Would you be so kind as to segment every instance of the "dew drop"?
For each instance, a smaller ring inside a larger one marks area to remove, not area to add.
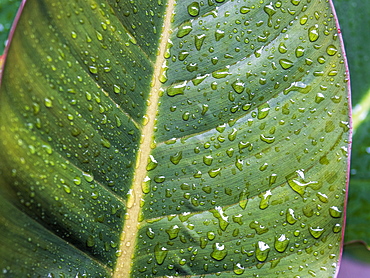
[[[335,55],[336,54],[338,50],[337,49],[334,45],[329,45],[327,48],[327,54],[331,56]]]
[[[280,58],[279,63],[284,70],[286,70],[292,67],[294,64],[293,62],[287,59],[281,59]]]
[[[213,246],[213,251],[210,255],[212,258],[218,261],[220,261],[224,259],[227,255],[227,250],[225,249],[225,245],[224,245],[220,243],[214,243]]]
[[[275,248],[277,251],[282,253],[283,252],[286,250],[290,241],[289,238],[286,237],[285,234],[283,234],[278,238],[276,238],[275,243]]]
[[[170,240],[177,238],[180,230],[180,227],[178,225],[174,225],[172,226],[168,229],[166,231],[168,235]]]
[[[287,176],[286,179],[290,187],[296,192],[300,195],[303,196],[306,190],[307,185],[308,186],[314,189],[318,189],[320,186],[319,182],[315,181],[306,181],[305,178],[303,170],[298,170],[292,174]]]
[[[182,158],[182,151],[180,151],[175,154],[176,155],[170,156],[170,161],[175,165],[177,165],[180,161]]]
[[[186,81],[182,82],[184,83],[172,85],[167,89],[167,94],[172,97],[177,95],[181,95],[185,93],[184,92],[186,85]]]
[[[245,83],[241,81],[239,79],[237,80],[236,81],[232,83],[232,87],[236,93],[240,94],[244,91],[245,87]]]
[[[270,249],[269,245],[262,241],[258,241],[256,248],[256,257],[258,261],[263,262],[267,259]]]
[[[338,207],[334,206],[333,206],[329,208],[329,212],[330,214],[333,218],[337,218],[341,217],[342,213],[342,212]]]
[[[265,104],[260,105],[258,108],[257,118],[259,119],[263,119],[267,117],[269,113],[270,109],[270,105],[267,103],[263,103]]]
[[[264,193],[259,194],[260,199],[261,198],[259,206],[259,208],[263,210],[264,209],[266,209],[269,205],[269,201],[272,195],[271,191],[269,190]]]
[[[312,42],[314,42],[318,40],[319,36],[319,31],[318,26],[316,23],[314,26],[310,27],[308,31],[309,39]]]
[[[195,38],[195,44],[196,48],[198,51],[202,49],[201,48],[203,44],[206,37],[206,35],[204,34],[199,34],[201,35],[196,35]]]
[[[290,208],[288,208],[286,212],[286,219],[288,223],[292,225],[297,222],[297,220],[294,214],[294,210]]]
[[[189,5],[188,5],[187,9],[189,14],[190,15],[194,17],[198,16],[200,11],[200,6],[198,2],[193,2]]]
[[[313,228],[315,227],[310,227],[309,230],[310,234],[316,239],[317,239],[324,233],[325,229],[319,227]]]
[[[245,269],[240,263],[236,263],[238,264],[235,264],[233,270],[236,275],[242,275],[244,273]]]
[[[168,249],[160,246],[160,243],[156,243],[158,244],[154,247],[154,253],[156,261],[159,265],[163,264],[164,261],[167,256],[168,252]]]
[[[150,155],[148,159],[148,163],[146,169],[148,171],[155,169],[158,165],[158,163],[155,158],[151,155]]]
[[[185,37],[187,35],[192,31],[192,24],[191,22],[187,22],[185,23],[179,27],[179,29],[176,36],[179,38]]]

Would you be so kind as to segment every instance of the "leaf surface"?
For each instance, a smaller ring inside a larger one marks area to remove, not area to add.
[[[335,276],[341,244],[349,141],[347,77],[344,58],[331,6],[325,1],[279,1],[274,3],[223,1],[80,1],[72,2],[39,0],[26,2],[9,50],[3,74],[0,100],[1,164],[1,238],[0,267],[8,277],[32,276],[151,277],[174,276],[184,277],[245,276]]]

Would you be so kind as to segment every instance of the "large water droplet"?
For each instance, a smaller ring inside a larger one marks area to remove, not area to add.
[[[267,259],[270,249],[269,245],[262,241],[258,241],[258,243],[256,247],[256,257],[258,261],[263,262]]]
[[[317,24],[313,25],[315,26],[310,27],[308,31],[309,39],[312,42],[314,42],[318,40],[319,36],[319,29]]]
[[[319,189],[320,185],[318,181],[307,181],[305,180],[304,171],[302,170],[297,170],[297,171],[286,177],[286,179],[290,187],[296,192],[302,196],[303,196],[306,190],[307,185],[308,186],[314,189]]]
[[[154,253],[156,261],[159,265],[163,264],[164,261],[167,256],[168,252],[168,249],[160,246],[160,243],[156,243],[158,244],[154,247]]]
[[[325,229],[323,228],[318,227],[314,228],[315,227],[310,227],[309,230],[310,234],[315,238],[317,239],[324,233]]]
[[[335,206],[333,206],[329,208],[329,212],[332,217],[337,218],[341,217],[342,213],[342,211],[337,207]]]
[[[200,7],[199,3],[197,2],[193,2],[189,5],[188,5],[187,9],[189,14],[190,15],[194,17],[198,16],[199,15]]]
[[[286,234],[282,234],[279,238],[276,238],[275,243],[275,249],[279,252],[284,252],[286,250],[290,240],[284,235]]]
[[[225,249],[225,245],[224,245],[220,243],[214,243],[213,246],[213,252],[210,254],[212,258],[218,261],[220,261],[224,259],[227,255],[227,250]]]

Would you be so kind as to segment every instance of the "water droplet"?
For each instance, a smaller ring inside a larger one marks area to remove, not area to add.
[[[240,94],[244,91],[245,87],[245,83],[241,81],[238,78],[236,81],[232,83],[232,87],[236,93]]]
[[[258,241],[258,243],[256,247],[256,257],[258,261],[263,262],[267,259],[270,249],[269,245],[262,241]]]
[[[155,236],[155,234],[153,230],[151,229],[153,228],[147,228],[146,233],[147,236],[151,239],[153,239]]]
[[[250,12],[250,8],[245,6],[243,6],[240,8],[240,12],[241,14],[245,14],[249,12]]]
[[[319,31],[318,26],[316,23],[314,26],[310,27],[308,31],[309,39],[312,42],[314,42],[318,40],[319,36]]]
[[[151,155],[150,155],[148,159],[148,163],[146,169],[148,171],[155,169],[158,165],[158,163],[155,158]]]
[[[184,83],[172,85],[167,89],[167,94],[172,97],[177,95],[181,95],[185,93],[184,92],[186,85],[186,81],[182,82]]]
[[[285,234],[283,234],[278,238],[276,238],[275,243],[275,249],[279,252],[284,252],[287,248],[290,241],[289,238],[286,237]]]
[[[283,69],[287,70],[287,69],[291,68],[294,64],[293,62],[287,59],[281,59],[280,58],[279,63]]]
[[[271,136],[272,137],[268,137],[262,134],[261,133],[260,138],[261,140],[265,142],[270,144],[274,142],[275,141],[275,137]]]
[[[297,58],[299,58],[303,56],[305,51],[305,50],[302,46],[298,46],[295,51],[295,54]]]
[[[256,221],[252,221],[249,225],[249,227],[255,230],[258,235],[261,235],[268,232],[269,231],[268,227],[263,226],[263,225],[259,223],[261,222]]]
[[[205,163],[208,167],[209,166],[211,165],[213,161],[213,157],[209,155],[210,156],[204,156],[203,159],[204,165]]]
[[[167,256],[168,252],[168,249],[160,246],[160,243],[156,243],[158,244],[154,247],[154,253],[157,264],[162,265],[164,261]]]
[[[94,66],[89,66],[89,71],[93,74],[97,74],[98,72],[98,68]]]
[[[188,5],[187,9],[189,14],[190,15],[194,17],[198,16],[200,11],[200,6],[198,2],[193,2],[189,5]]]
[[[216,41],[218,41],[222,39],[225,35],[225,31],[217,29],[215,32],[215,37]]]
[[[263,119],[266,118],[269,113],[270,109],[270,105],[267,103],[263,103],[265,104],[260,105],[258,108],[257,118],[259,119]]]
[[[269,201],[272,195],[271,191],[269,190],[264,193],[259,194],[260,199],[261,197],[260,203],[259,205],[260,209],[266,209],[269,205]]]
[[[235,274],[240,275],[242,275],[243,274],[245,270],[243,266],[239,263],[235,264],[234,263],[234,267],[233,269]]]
[[[147,176],[146,176],[143,181],[142,184],[142,192],[145,194],[149,193],[151,188],[151,179]]]
[[[213,252],[210,254],[212,258],[218,261],[220,261],[224,259],[227,255],[227,250],[225,250],[225,245],[224,245],[220,243],[214,243],[213,246]]]
[[[315,181],[308,181],[308,183],[305,179],[304,172],[303,170],[297,170],[297,171],[286,177],[286,179],[290,187],[296,192],[302,196],[304,195],[307,186],[308,186],[314,189],[319,189],[320,185],[319,182]]]
[[[311,227],[309,229],[310,234],[315,238],[317,239],[324,233],[325,229],[318,227],[315,228]]]
[[[275,8],[272,3],[272,2],[269,4],[264,6],[264,10],[265,12],[268,16],[268,26],[271,27],[272,27],[272,17],[276,12]]]
[[[101,138],[101,140],[100,141],[102,146],[109,149],[111,147],[111,143],[105,138]]]
[[[297,222],[297,220],[294,214],[294,210],[290,208],[288,208],[286,212],[286,219],[288,223],[292,225]]]
[[[73,181],[75,185],[80,185],[81,183],[81,178],[77,176],[73,179]]]
[[[172,226],[168,229],[166,231],[169,236],[170,241],[171,240],[177,238],[180,230],[180,227],[178,225],[174,225]]]
[[[216,206],[215,209],[214,209],[211,211],[214,217],[218,219],[219,225],[219,226],[223,232],[224,232],[229,224],[229,220],[228,219],[229,217],[225,215],[223,210],[222,207],[218,206]]]
[[[176,155],[170,156],[170,161],[175,165],[177,165],[180,161],[182,158],[182,151],[180,151],[175,154]]]
[[[50,108],[53,106],[53,103],[51,99],[50,98],[46,98],[45,97],[44,102],[45,107]]]
[[[285,44],[282,42],[281,42],[278,47],[278,51],[283,54],[287,52],[287,48]]]
[[[94,180],[94,178],[92,174],[85,172],[82,173],[82,174],[85,180],[90,183]]]
[[[117,95],[118,94],[121,92],[121,87],[118,85],[114,84],[113,88],[114,86],[114,91]]]
[[[190,22],[186,22],[180,26],[178,31],[177,33],[177,37],[180,38],[181,38],[189,34],[192,30],[192,23]]]
[[[211,178],[215,178],[217,176],[221,174],[221,168],[216,168],[218,169],[213,169],[208,171],[208,173]]]
[[[228,68],[224,68],[219,70],[218,70],[212,73],[212,76],[217,79],[225,78],[226,77],[232,73],[229,73]]]
[[[334,45],[329,45],[327,48],[327,54],[331,56],[335,55],[336,54],[338,50],[337,49]]]
[[[329,212],[330,214],[333,218],[337,218],[341,217],[342,213],[342,212],[338,207],[334,206],[333,206],[329,208]]]
[[[201,48],[206,37],[206,35],[204,34],[199,34],[201,35],[196,35],[195,38],[195,44],[196,48],[198,51],[202,49]]]
[[[315,102],[318,104],[324,100],[325,98],[325,96],[321,93],[317,93],[315,98]]]

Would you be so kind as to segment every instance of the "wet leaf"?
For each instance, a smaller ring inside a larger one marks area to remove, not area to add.
[[[0,267],[8,277],[37,276],[102,277],[223,276],[335,276],[341,245],[349,141],[348,86],[344,56],[331,5],[323,1],[279,1],[275,3],[213,0],[207,1],[109,1],[101,2],[30,1],[26,3],[11,44],[4,68],[0,98],[0,152],[3,159],[0,165],[1,231]]]

